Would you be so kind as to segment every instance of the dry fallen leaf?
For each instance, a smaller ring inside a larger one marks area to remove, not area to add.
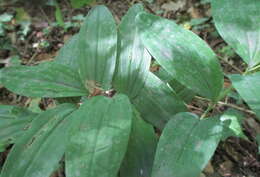
[[[180,0],[176,2],[169,1],[171,2],[164,3],[161,8],[168,12],[171,11],[175,12],[181,9],[185,6],[186,2],[187,1]]]

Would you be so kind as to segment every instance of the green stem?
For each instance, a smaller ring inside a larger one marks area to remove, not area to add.
[[[200,119],[201,119],[205,118],[210,111],[215,107],[215,104],[210,103],[210,104],[206,110],[201,116]]]
[[[224,90],[219,96],[216,102],[216,103],[226,97],[229,92],[233,89],[233,88],[232,84],[231,86]]]
[[[260,68],[260,65],[258,65],[250,69],[249,67],[245,72],[244,75],[248,74],[249,72],[253,72],[258,69]]]

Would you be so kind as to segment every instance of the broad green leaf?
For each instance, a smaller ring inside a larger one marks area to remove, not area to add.
[[[260,62],[260,4],[260,0],[212,0],[212,8],[215,25],[218,31],[225,41],[236,50],[236,51],[248,65],[250,68],[254,66]]]
[[[55,3],[55,15],[56,21],[59,26],[64,27],[65,25],[63,18],[63,15],[60,7],[58,2],[56,0]]]
[[[175,79],[173,79],[171,75],[166,71],[162,68],[160,68],[158,72],[153,73],[163,81],[169,85],[175,92],[177,96],[183,100],[188,103],[192,100],[195,95],[195,93],[191,90],[187,88],[180,83]]]
[[[47,62],[41,64],[37,66],[27,66],[9,67],[2,70],[2,82],[5,87],[14,92],[21,95],[32,97],[62,97],[79,96],[88,95],[88,92],[81,83],[79,76],[77,72],[64,65],[59,64],[54,62]]]
[[[150,125],[143,121],[138,112],[135,112],[135,116],[133,117],[132,128],[128,145],[128,149],[123,162],[121,166],[120,173],[120,177],[151,177],[152,168],[157,142],[157,137],[155,133],[154,128]]]
[[[138,4],[132,7],[123,18],[121,23],[119,26],[119,40],[120,42],[119,47],[119,51],[117,65],[117,69],[116,67],[117,72],[114,79],[114,85],[116,90],[123,93],[127,94],[131,98],[135,97],[143,87],[149,73],[149,69],[150,65],[151,57],[150,55],[143,45],[139,36],[137,27],[135,23],[135,18],[138,13],[144,11],[142,5]]]
[[[219,63],[215,54],[205,42],[192,32],[184,29],[176,24],[174,22],[160,17],[145,13],[140,13],[136,19],[142,40],[145,46],[151,54],[164,69],[175,79],[188,88],[201,95],[210,99],[215,102],[217,100],[223,86],[223,74]]]
[[[83,103],[79,110],[74,113],[72,117],[76,122],[74,128],[70,133],[70,142],[66,151],[65,157],[66,167],[66,176],[71,177],[116,177],[127,148],[128,141],[131,128],[132,112],[131,104],[126,96],[122,95],[117,95],[116,97],[110,98],[99,96],[90,99]]]
[[[77,60],[79,57],[80,50],[79,49],[77,46],[78,46],[79,40],[78,34],[76,34],[67,41],[63,47],[59,50],[58,54],[55,59],[55,62],[65,65],[66,65],[71,68],[75,70],[78,70],[78,67]]]
[[[0,143],[7,144],[13,143],[15,142],[17,138],[21,137],[21,136],[28,127],[33,119],[33,118],[37,116],[37,114],[29,111],[26,109],[21,107],[4,105],[0,105]]]
[[[256,140],[258,144],[258,154],[260,154],[260,134],[258,134],[257,133]]]
[[[75,8],[80,8],[84,6],[85,5],[87,5],[91,3],[95,2],[95,0],[70,0],[71,2],[72,7]]]
[[[0,153],[5,151],[7,146],[7,144],[0,142]],[[1,167],[0,169],[1,171]]]
[[[24,134],[16,143],[12,149],[6,161],[2,170],[1,177],[45,177],[50,176],[52,172],[56,169],[58,163],[65,151],[67,134],[70,124],[68,117],[75,108],[72,104],[64,104],[52,109],[44,112],[35,118],[32,122],[31,126]]]
[[[260,119],[260,72],[252,74],[243,76],[238,74],[230,75],[229,77],[231,80],[234,87],[249,106],[252,110],[253,109],[259,119]]]
[[[78,58],[79,68],[79,73],[81,77],[83,83],[91,92],[97,87],[106,90],[110,89],[112,81],[116,63],[117,45],[117,28],[114,20],[112,15],[109,11],[105,6],[98,6],[91,10],[86,18],[84,23],[81,28],[79,35],[79,43],[80,57]]]
[[[153,74],[149,73],[146,83],[144,87],[140,92],[140,94],[134,99],[132,101],[136,109],[140,112],[141,116],[142,117],[148,122],[160,129],[163,129],[164,125],[169,121],[171,117],[180,112],[182,112],[186,111],[186,108],[183,101],[179,99],[173,90],[166,84],[158,78]]]
[[[220,118],[221,121],[225,121],[229,120],[231,121],[226,132],[224,130],[223,137],[225,139],[231,136],[236,136],[242,138],[247,139],[247,138],[243,132],[241,124],[242,124],[244,116],[239,112],[235,110],[231,109],[230,109],[226,111]]]
[[[166,126],[160,138],[156,153],[155,158],[152,174],[152,177],[198,177],[203,169],[207,164],[214,152],[222,136],[223,127],[221,121],[218,119],[212,118],[208,118],[201,121],[196,115],[189,113],[180,113],[170,120]]]
[[[6,22],[10,22],[12,20],[13,16],[12,14],[4,13],[0,15],[0,23]]]

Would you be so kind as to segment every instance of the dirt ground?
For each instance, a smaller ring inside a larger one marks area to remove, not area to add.
[[[13,4],[6,4],[0,7],[0,13],[8,12],[11,13],[18,13],[13,9],[22,8],[27,12],[23,16],[27,16],[31,23],[29,32],[24,36],[18,33],[22,25],[15,22],[10,22],[13,28],[7,31],[5,37],[0,37],[2,46],[6,39],[11,47],[0,47],[0,65],[2,68],[10,65],[10,61],[13,56],[19,56],[19,62],[25,65],[32,65],[37,64],[43,61],[53,60],[57,52],[70,37],[79,31],[79,26],[82,19],[81,15],[85,16],[90,9],[92,5],[99,4],[104,4],[111,10],[115,18],[118,23],[131,5],[140,2],[144,4],[146,10],[151,13],[173,20],[187,29],[191,30],[197,34],[209,44],[214,51],[218,54],[223,70],[226,74],[235,73],[240,73],[245,70],[245,65],[239,56],[234,53],[221,38],[216,31],[211,16],[210,5],[207,0],[174,0],[176,1],[165,0],[104,0],[88,6],[78,9],[73,9],[67,0],[59,2],[63,15],[64,21],[73,23],[65,29],[56,25],[52,25],[55,21],[55,8],[31,1],[26,3],[20,2]],[[230,108],[236,109],[244,113],[243,132],[248,137],[248,141],[240,138],[231,137],[224,141],[222,141],[216,151],[214,156],[201,175],[211,177],[260,177],[260,157],[258,151],[258,146],[255,139],[257,133],[260,133],[260,123],[255,116],[243,102],[236,99],[237,95],[231,95],[223,101],[223,105],[219,105],[218,111],[222,112]],[[29,98],[11,93],[2,86],[0,89],[0,103],[12,105],[29,106],[33,100]],[[188,106],[191,111],[197,114],[201,114],[207,105],[207,101],[195,97]],[[54,103],[52,99],[41,99],[39,103],[41,109],[45,109]],[[2,164],[9,151],[0,154],[0,163]],[[225,86],[227,87],[232,83],[225,77]],[[55,173],[54,176],[63,176],[63,173]]]

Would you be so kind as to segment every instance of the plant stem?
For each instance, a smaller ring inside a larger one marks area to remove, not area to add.
[[[52,22],[51,21],[48,17],[44,10],[41,8],[43,7],[39,7],[39,9],[47,21],[49,25],[50,26]]]
[[[215,107],[215,104],[210,103],[208,107],[205,112],[201,115],[200,119],[201,119],[205,118],[210,111]]]
[[[217,102],[221,100],[226,97],[229,92],[233,89],[233,88],[232,84],[231,86],[227,88],[220,94],[218,100],[217,98]]]
[[[248,74],[249,72],[253,72],[258,69],[260,68],[260,65],[258,65],[254,67],[250,69],[250,68],[245,71],[244,75]]]
[[[239,72],[240,74],[244,74],[243,73],[239,68],[234,65],[233,65],[230,63],[224,58],[220,56],[217,57],[219,58],[224,62],[230,66],[235,70]]]
[[[253,115],[255,115],[255,113],[253,111],[246,109],[242,107],[240,107],[236,105],[228,103],[220,102],[219,100],[218,104],[221,105],[233,108],[246,113]]]
[[[226,106],[232,108],[233,108],[240,111],[253,115],[254,115],[256,114],[252,111],[242,107],[240,107],[234,104],[222,102],[220,101],[218,101],[217,104],[222,106]],[[194,97],[200,100],[210,102],[210,101],[209,99],[197,96]],[[206,109],[205,113],[207,111]]]

